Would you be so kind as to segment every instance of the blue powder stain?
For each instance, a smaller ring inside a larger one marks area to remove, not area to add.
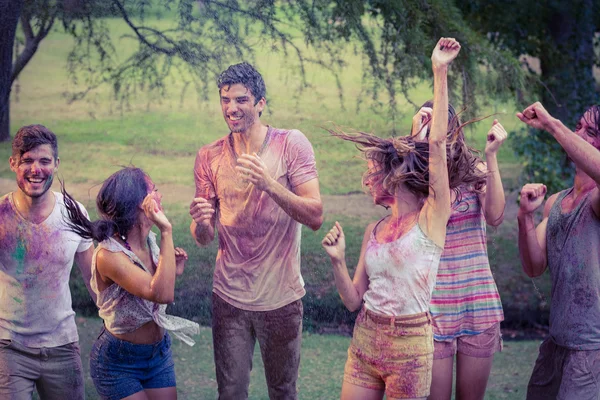
[[[25,243],[20,237],[19,239],[17,245],[13,253],[12,258],[18,263],[16,269],[16,273],[18,274],[22,274],[24,270],[26,252],[26,248]]]

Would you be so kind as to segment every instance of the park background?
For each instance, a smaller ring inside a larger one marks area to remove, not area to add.
[[[219,106],[218,90],[211,74],[200,90],[192,89],[189,71],[166,73],[158,89],[133,85],[128,97],[123,97],[108,82],[86,93],[86,81],[78,80],[68,63],[76,38],[56,24],[38,47],[35,56],[12,84],[10,134],[14,134],[20,126],[39,122],[58,134],[61,163],[58,176],[64,181],[67,190],[86,206],[92,217],[96,217],[95,196],[104,179],[125,164],[144,168],[162,193],[165,212],[173,224],[175,244],[185,248],[190,256],[184,273],[177,281],[175,301],[168,312],[194,320],[204,326],[193,348],[175,342],[174,351],[180,399],[214,398],[216,394],[210,327],[210,295],[217,241],[207,248],[197,248],[189,233],[189,204],[194,194],[193,165],[197,149],[228,133]],[[358,258],[362,234],[367,224],[385,215],[385,210],[375,206],[360,184],[365,165],[354,146],[329,136],[324,127],[362,130],[382,136],[408,135],[416,105],[433,97],[430,81],[416,76],[407,82],[405,93],[397,92],[391,106],[388,93],[374,93],[371,80],[365,77],[364,55],[351,40],[335,50],[344,65],[333,70],[316,63],[306,63],[300,71],[296,57],[276,49],[251,29],[245,38],[250,41],[253,53],[228,62],[251,61],[264,77],[267,88],[267,108],[260,120],[275,127],[300,129],[311,142],[315,151],[324,206],[324,224],[318,232],[302,228],[302,273],[306,283],[304,337],[299,384],[300,398],[338,399],[344,364],[355,314],[346,311],[335,288],[330,262],[319,242],[334,221],[340,221],[347,237],[347,260],[352,272]],[[525,101],[521,97],[491,94],[483,101],[464,103],[460,83],[452,99],[458,107],[488,118],[473,124],[466,131],[468,143],[481,151],[494,117],[509,131],[509,139],[499,151],[500,168],[507,197],[507,205],[503,224],[496,228],[488,227],[488,250],[491,266],[504,305],[504,351],[496,357],[486,399],[522,399],[538,346],[547,331],[550,286],[547,274],[532,280],[522,272],[518,254],[516,212],[525,160],[514,155],[515,142],[528,135],[515,115]],[[89,350],[102,326],[83,284],[77,267],[73,269],[71,286],[86,371]],[[139,48],[123,18],[103,14],[102,18],[118,59],[125,60]],[[156,1],[146,11],[144,24],[165,30],[176,22],[177,11]],[[0,155],[0,194],[15,189],[14,174],[9,170],[10,142],[1,142]],[[260,354],[257,346],[250,390],[250,399],[267,398]],[[320,51],[299,40],[299,48],[308,60]],[[87,373],[88,398],[97,398]],[[301,38],[301,34],[288,25],[290,37]],[[16,41],[27,42],[19,29]],[[73,101],[73,94],[83,92],[85,96]],[[528,58],[529,64],[535,67],[536,58]],[[429,42],[428,53],[436,42]],[[535,93],[524,97],[534,100]],[[201,6],[191,12],[202,12]],[[425,61],[423,69],[431,68]]]

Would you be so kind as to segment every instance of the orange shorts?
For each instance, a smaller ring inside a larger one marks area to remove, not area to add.
[[[385,390],[387,397],[400,398],[408,398],[425,397],[429,395],[430,391],[433,357],[433,338],[430,315],[426,313],[396,317],[381,316],[367,310],[363,307],[357,318],[344,372],[344,380],[349,383],[374,390]]]

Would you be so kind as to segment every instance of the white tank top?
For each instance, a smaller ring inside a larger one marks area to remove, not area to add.
[[[366,271],[369,278],[369,286],[363,297],[367,309],[382,315],[393,316],[411,315],[428,311],[431,297],[435,284],[441,254],[443,249],[437,245],[425,235],[417,223],[401,237],[389,243],[380,243],[376,241],[375,232],[382,218],[377,224],[371,234],[365,253],[364,259]]]

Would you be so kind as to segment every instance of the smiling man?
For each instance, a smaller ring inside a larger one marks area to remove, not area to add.
[[[91,241],[85,240],[68,230],[62,216],[66,213],[62,195],[50,190],[59,162],[56,135],[42,125],[23,126],[17,133],[12,144],[12,154],[9,160],[11,170],[15,172],[18,189],[0,198],[0,399],[31,399],[35,385],[41,399],[84,399],[84,381],[78,341],[78,334],[71,303],[69,284],[70,271],[75,260],[80,268],[89,291],[90,265],[93,248]]]
[[[300,236],[302,224],[318,231],[322,223],[322,206],[313,149],[306,137],[298,130],[277,129],[263,124],[260,118],[266,104],[264,82],[261,75],[247,62],[231,66],[219,76],[218,85],[223,116],[230,130],[228,135],[199,149],[195,164],[196,195],[190,207],[192,236],[202,247],[213,241],[216,228],[219,246],[213,279],[212,316],[214,351],[219,399],[247,399],[254,344],[258,339],[264,364],[270,399],[297,399],[296,383],[299,365],[303,309],[301,299],[305,295],[304,282],[300,273]]]

